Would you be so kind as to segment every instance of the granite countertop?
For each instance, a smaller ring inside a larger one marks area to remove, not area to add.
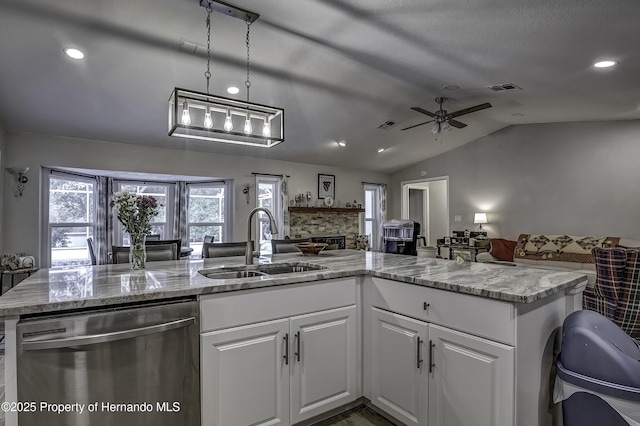
[[[0,317],[57,311],[181,297],[274,286],[367,274],[382,278],[518,303],[529,303],[586,281],[585,274],[470,262],[459,264],[453,261],[438,259],[422,259],[412,256],[350,250],[323,251],[319,256],[305,257],[297,253],[266,256],[259,259],[259,263],[309,263],[322,265],[327,269],[277,275],[234,279],[209,279],[197,271],[244,264],[244,257],[156,262],[148,262],[144,271],[131,271],[128,264],[77,267],[72,269],[41,269],[0,297]]]

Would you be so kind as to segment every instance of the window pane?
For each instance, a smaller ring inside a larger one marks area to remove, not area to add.
[[[224,223],[224,203],[225,191],[223,186],[212,186],[210,187],[189,187],[189,204],[188,219],[190,223],[200,223],[205,222]]]
[[[368,235],[370,243],[372,242],[372,231],[373,233],[372,221],[365,221],[365,235]]]
[[[168,187],[164,185],[149,185],[130,183],[121,183],[119,190],[129,192],[140,195],[154,196],[160,205],[160,214],[153,219],[154,223],[165,223],[167,215],[166,213],[167,199]]]
[[[93,222],[94,212],[94,183],[57,178],[50,178],[49,205],[49,223],[89,223]]]
[[[87,240],[89,238],[93,238],[93,227],[64,227],[52,226],[51,231],[51,263],[52,267],[83,265],[91,265],[91,260]]]
[[[374,192],[369,190],[368,190],[366,191],[365,192],[365,218],[369,219],[373,218],[373,206],[374,202],[373,200],[374,196]]]

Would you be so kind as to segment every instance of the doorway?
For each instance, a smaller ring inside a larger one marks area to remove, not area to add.
[[[402,207],[401,218],[417,221],[421,224],[421,235],[425,236],[428,246],[437,246],[437,239],[448,235],[449,225],[448,198],[448,177],[437,177],[433,178],[402,182]]]

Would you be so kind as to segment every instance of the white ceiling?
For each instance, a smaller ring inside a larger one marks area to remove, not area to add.
[[[5,130],[239,155],[366,169],[389,173],[474,140],[509,125],[546,122],[640,119],[640,49],[640,2],[636,0],[473,0],[229,0],[233,5],[261,14],[251,28],[251,101],[285,108],[286,142],[267,150],[167,137],[167,101],[174,86],[205,92],[206,58],[179,50],[181,39],[206,46],[205,10],[197,0],[0,0],[0,122]],[[243,89],[236,97],[245,98],[245,22],[222,14],[213,13],[211,93],[229,97],[225,89],[232,84]],[[449,97],[444,109],[453,111],[489,101],[494,107],[457,118],[469,126],[444,133],[443,143],[435,142],[428,125],[405,131],[399,129],[425,121],[427,117],[409,109],[416,106],[435,112],[435,96]],[[61,54],[65,46],[83,49],[87,58],[77,62]],[[484,86],[513,82],[524,90],[495,93]],[[605,57],[621,62],[613,69],[594,69],[592,63]],[[389,131],[376,128],[388,119],[399,123]],[[460,90],[445,90],[445,85],[460,85]],[[341,139],[347,142],[346,149],[336,146]],[[389,149],[378,155],[379,146]]]

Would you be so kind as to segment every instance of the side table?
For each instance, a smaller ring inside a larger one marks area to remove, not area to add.
[[[2,291],[5,276],[10,276],[10,288],[13,288],[15,284],[15,276],[21,274],[27,274],[28,277],[40,269],[35,267],[33,268],[27,268],[12,270],[4,270],[1,272],[0,285],[0,293]]]
[[[441,248],[449,248],[449,260],[453,260],[453,255],[454,249],[463,250],[469,251],[470,255],[470,260],[474,262],[476,261],[476,255],[479,253],[489,251],[486,247],[473,246],[458,244],[437,244],[437,255],[441,257]]]

